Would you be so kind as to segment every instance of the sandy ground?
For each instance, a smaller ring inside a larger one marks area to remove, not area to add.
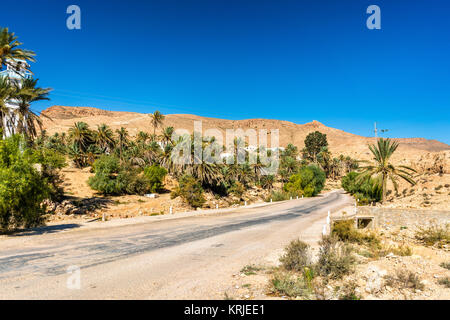
[[[233,275],[244,265],[254,263],[262,264],[273,263],[277,260],[279,252],[292,240],[301,236],[304,240],[314,242],[319,237],[328,210],[338,210],[348,205],[351,200],[348,196],[336,191],[316,198],[293,200],[256,207],[205,215],[199,214],[195,216],[171,219],[162,217],[143,217],[135,219],[161,219],[157,221],[129,223],[131,219],[111,221],[109,227],[103,227],[100,221],[89,227],[67,226],[39,229],[35,232],[0,238],[0,298],[27,299],[116,299],[223,299],[227,292],[232,294]],[[73,277],[66,272],[69,266],[81,267],[80,289],[68,289],[67,282]]]

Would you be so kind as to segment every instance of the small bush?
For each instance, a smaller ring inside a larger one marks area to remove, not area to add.
[[[158,192],[162,190],[163,188],[163,181],[168,172],[167,171],[166,169],[161,167],[157,165],[153,165],[144,169],[144,175],[148,182],[150,192]]]
[[[245,274],[247,276],[251,275],[255,275],[258,271],[262,270],[262,268],[255,265],[248,265],[243,268],[242,268],[240,272]]]
[[[203,190],[200,182],[190,175],[183,175],[179,181],[179,186],[171,193],[172,198],[180,196],[190,205],[195,208],[200,207],[204,204],[206,200],[203,195]]]
[[[438,282],[441,286],[442,285],[446,287],[446,288],[450,288],[450,279],[449,277],[445,277],[446,278],[439,279]]]
[[[290,199],[290,195],[287,193],[283,191],[272,191],[272,192],[268,198],[267,197],[266,201],[269,202],[271,198],[273,202],[289,200]]]
[[[436,224],[426,227],[419,227],[419,228],[415,235],[415,238],[423,243],[428,246],[433,246],[442,247],[446,245],[450,244],[450,224],[446,224],[445,226],[440,226]]]
[[[303,272],[305,268],[311,266],[311,259],[309,251],[309,245],[299,240],[293,240],[285,249],[285,253],[280,259],[280,263],[281,261],[283,267],[287,270],[294,271]]]
[[[310,166],[302,167],[299,171],[299,173],[295,174],[290,177],[289,182],[284,185],[284,191],[291,195],[299,196],[304,195],[305,197],[309,197],[316,196],[324,188],[326,175],[324,171],[318,167],[314,165],[308,165]]]
[[[276,272],[273,276],[270,282],[270,291],[279,295],[284,295],[290,297],[299,297],[310,298],[313,294],[313,289],[311,285],[304,277],[285,272]]]
[[[359,203],[360,205],[364,205],[368,204],[372,202],[377,202],[381,200],[382,196],[382,188],[376,182],[374,179],[370,178],[363,179],[359,178],[359,173],[355,172],[351,172],[344,176],[341,181],[341,184],[344,190],[350,193],[355,196],[355,198],[360,200]]]
[[[103,155],[93,163],[93,168],[95,175],[89,178],[88,183],[91,188],[105,195],[139,194],[142,195],[150,191],[151,187],[151,183],[147,177],[143,175],[141,169],[130,167],[126,165],[121,165],[119,159],[114,156]]]
[[[397,287],[401,289],[406,289],[423,290],[424,286],[421,282],[419,277],[414,273],[410,271],[404,270],[398,270],[394,276],[389,275],[385,276],[386,285],[393,287]]]
[[[450,270],[450,262],[442,262],[440,265],[441,267],[446,269]]]
[[[338,241],[338,238],[334,236],[325,236],[319,243],[320,246],[319,251],[319,257],[315,267],[319,275],[335,279],[341,278],[350,272],[355,260],[352,254],[352,248],[343,242]]]
[[[406,245],[402,244],[400,246],[394,247],[389,248],[388,251],[392,252],[394,254],[400,256],[411,256],[413,253],[412,248]]]
[[[349,281],[344,284],[341,290],[341,295],[339,296],[339,300],[360,300],[361,298],[361,296],[357,293],[356,289],[357,287],[357,283],[354,281]]]
[[[245,191],[245,187],[241,182],[237,181],[235,181],[230,187],[228,191],[230,193],[237,197],[242,197]]]
[[[370,246],[379,246],[380,240],[375,233],[362,232],[358,230],[354,227],[354,220],[340,220],[342,221],[337,221],[333,223],[332,230],[332,235],[336,236],[340,241],[361,244],[366,244]]]

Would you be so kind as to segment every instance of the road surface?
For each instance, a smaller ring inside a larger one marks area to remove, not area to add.
[[[316,241],[321,232],[328,210],[333,212],[350,204],[351,198],[340,192],[331,192],[315,198],[294,200],[253,208],[239,208],[234,211],[163,220],[98,228],[49,229],[53,232],[20,235],[0,238],[0,299],[222,299],[232,275],[248,264],[274,262],[286,244],[297,237],[311,243]]]

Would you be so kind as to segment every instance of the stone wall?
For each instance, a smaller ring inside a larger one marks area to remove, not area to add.
[[[450,210],[437,210],[415,209],[400,209],[388,208],[366,207],[358,207],[358,216],[374,216],[374,227],[384,228],[388,227],[397,227],[401,226],[410,227],[422,225],[423,226],[435,223],[440,224],[450,223]]]

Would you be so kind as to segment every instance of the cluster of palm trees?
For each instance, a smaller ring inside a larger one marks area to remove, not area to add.
[[[42,88],[38,86],[38,79],[33,79],[31,76],[18,79],[11,79],[6,76],[0,76],[0,137],[3,137],[6,132],[13,134],[21,134],[30,139],[36,138],[38,134],[38,128],[42,130],[42,120],[31,108],[31,103],[42,100],[47,100],[51,88]],[[6,28],[0,28],[0,71],[5,67],[12,68],[17,68],[21,61],[34,61],[34,52],[18,48],[23,44],[18,41],[16,36]],[[26,67],[26,64],[22,64],[20,68]],[[11,102],[15,107],[11,109]],[[16,75],[20,75],[19,71]]]
[[[135,137],[131,137],[127,129],[122,127],[114,131],[106,124],[98,125],[96,129],[91,129],[86,122],[77,122],[69,129],[67,134],[55,134],[49,137],[44,130],[36,142],[40,145],[68,154],[76,166],[81,167],[91,166],[99,156],[105,154],[118,157],[123,164],[144,168],[156,164],[162,166],[174,177],[178,178],[185,174],[191,175],[195,178],[205,187],[210,189],[227,188],[238,182],[245,186],[252,184],[257,184],[269,189],[274,185],[274,176],[263,175],[264,167],[259,161],[254,164],[249,164],[249,153],[245,154],[246,163],[239,163],[235,161],[231,164],[213,162],[198,156],[194,151],[194,134],[189,137],[174,135],[174,127],[162,127],[164,116],[158,111],[150,115],[154,133],[140,131]],[[174,148],[181,146],[186,143],[191,143],[189,147],[191,160],[184,163],[180,163],[174,159]],[[202,138],[202,154],[206,149],[215,150],[220,154],[223,150],[223,146],[217,145],[216,138]],[[236,137],[233,142],[234,146],[234,161],[238,158],[239,147],[244,145],[242,139]],[[157,128],[161,128],[160,134],[155,133]],[[213,152],[213,156],[219,155]]]

